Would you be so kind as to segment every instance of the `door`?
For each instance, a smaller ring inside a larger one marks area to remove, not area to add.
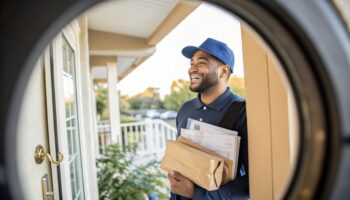
[[[49,79],[52,86],[52,97],[51,101],[53,113],[53,127],[51,136],[56,145],[55,149],[65,155],[65,158],[57,171],[57,177],[54,181],[54,184],[59,191],[59,197],[62,199],[74,199],[80,200],[85,199],[83,180],[83,175],[80,133],[80,122],[78,98],[77,75],[77,60],[75,34],[70,34],[69,31],[63,31],[53,40],[51,50],[51,59],[53,64],[50,68],[50,74]]]
[[[51,151],[51,147],[49,137],[49,121],[50,112],[47,108],[47,102],[45,76],[45,70],[49,64],[49,59],[47,59],[48,51],[47,51],[41,56],[36,64],[26,87],[19,115],[18,128],[18,137],[17,142],[19,157],[18,155],[17,165],[19,169],[19,174],[21,186],[25,195],[26,199],[31,200],[45,199],[47,197],[49,200],[52,195],[55,195],[53,185],[51,181],[53,176],[55,177],[53,169],[57,168],[55,164],[53,164],[45,157],[39,162],[34,158],[34,153],[38,145],[41,145],[48,154],[52,156],[52,160],[56,162],[56,155],[54,151]]]

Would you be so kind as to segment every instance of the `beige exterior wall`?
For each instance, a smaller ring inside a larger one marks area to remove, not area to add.
[[[295,154],[295,140],[292,141],[296,134],[294,113],[294,108],[289,88],[285,85],[283,74],[278,65],[278,63],[271,53],[267,49],[247,27],[242,24],[242,37],[244,61],[245,83],[247,102],[249,154],[250,189],[251,195],[251,199],[265,200],[274,199],[280,199],[283,192],[293,166],[292,164]]]

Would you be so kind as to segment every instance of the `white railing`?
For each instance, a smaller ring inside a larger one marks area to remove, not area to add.
[[[104,148],[110,144],[111,144],[111,132],[110,125],[109,121],[99,121],[97,124],[98,132],[99,148],[99,152],[102,153]]]
[[[160,160],[165,150],[166,140],[176,140],[176,128],[175,128],[164,121],[159,119],[154,120],[148,120],[141,122],[128,123],[124,123],[120,125],[120,130],[117,143],[118,141],[123,146],[137,143],[137,161],[144,162],[141,160],[149,160],[153,159]],[[99,143],[100,145],[100,152],[102,152],[104,148],[112,142],[111,139],[110,127],[109,122],[102,122],[98,124]]]

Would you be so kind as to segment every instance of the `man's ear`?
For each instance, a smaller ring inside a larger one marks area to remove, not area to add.
[[[223,65],[221,72],[220,78],[224,77],[228,77],[228,74],[230,74],[230,69],[229,65]]]

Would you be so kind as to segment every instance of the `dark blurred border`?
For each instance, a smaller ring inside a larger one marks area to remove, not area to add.
[[[261,35],[274,51],[278,53],[280,60],[287,66],[285,69],[291,81],[297,81],[301,69],[293,70],[292,66],[299,63],[282,59],[302,57],[306,60],[302,64],[311,68],[304,69],[313,77],[310,84],[306,81],[302,82],[292,82],[297,99],[302,99],[300,107],[301,119],[314,120],[310,124],[316,125],[309,128],[309,121],[303,121],[304,126],[300,149],[300,161],[290,188],[285,198],[302,197],[313,199],[347,199],[350,195],[350,181],[347,177],[350,169],[350,96],[349,88],[350,82],[350,48],[349,36],[336,10],[328,1],[247,1],[238,0],[228,1],[221,0],[212,2],[234,12],[248,23]],[[96,0],[53,0],[49,1],[39,0],[13,1],[9,0],[0,2],[0,93],[0,193],[2,199],[26,199],[19,186],[16,159],[16,127],[19,109],[25,86],[36,61],[48,43],[68,22],[88,8],[100,1]],[[308,174],[302,174],[310,171],[312,166],[318,173],[314,176],[310,175],[310,179],[316,180],[314,184],[315,190],[308,196],[302,196],[303,185],[307,184]],[[321,127],[325,134],[325,145],[317,147],[317,138],[314,138],[312,127]],[[312,95],[303,93],[301,86],[308,88],[312,83],[317,90],[311,94],[319,95],[320,99],[310,99]],[[315,166],[309,163],[307,159],[316,158],[319,165]],[[284,55],[281,51],[299,54],[303,55]],[[288,50],[288,46],[302,52],[295,52]],[[283,34],[287,35],[290,40],[283,41]],[[324,117],[315,117],[318,111]],[[317,106],[313,109],[312,100]],[[305,110],[310,113],[303,115]],[[320,110],[318,106],[324,106]],[[281,33],[276,35],[270,33]],[[303,105],[305,101],[307,106]]]

